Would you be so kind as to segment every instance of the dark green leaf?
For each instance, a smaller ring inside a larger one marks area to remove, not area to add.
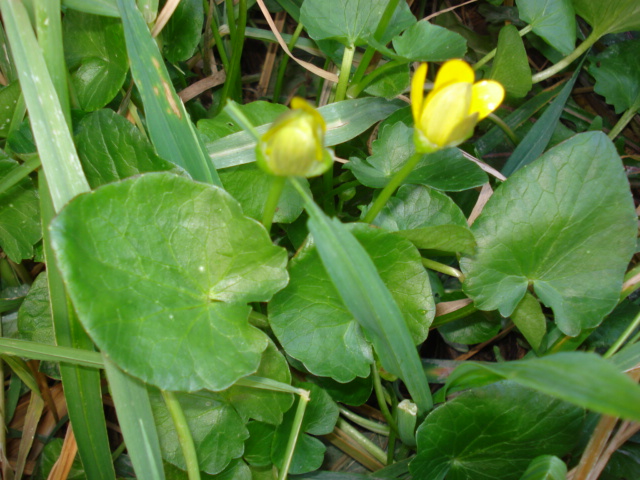
[[[87,179],[92,188],[142,173],[158,171],[169,171],[179,174],[184,174],[183,170],[175,165],[157,156],[152,146],[134,126],[121,116],[108,109],[104,109],[85,116],[77,126],[76,144],[79,156]]]
[[[533,459],[541,455],[554,455],[561,456],[568,452],[575,442],[584,419],[584,413],[582,409],[516,384],[503,382],[494,385],[466,392],[433,411],[417,431],[418,453],[410,465],[410,470],[414,478],[425,480],[443,479],[452,480],[482,480],[486,479],[515,480],[519,479]]]
[[[619,33],[631,30],[640,30],[640,4],[635,0],[610,0],[601,2],[589,0],[572,0],[576,13],[586,20],[600,36],[609,33]]]
[[[438,330],[443,337],[449,342],[453,342],[461,344],[468,345],[484,342],[494,337],[500,331],[501,325],[500,319],[498,315],[485,312],[476,312],[463,318],[449,322],[439,327]]]
[[[116,19],[70,10],[64,15],[63,22],[64,46],[65,59],[71,72],[71,83],[81,108],[86,111],[92,111],[102,108],[111,101],[122,87],[129,67],[124,38],[122,23]]]
[[[181,0],[171,17],[162,31],[162,36],[164,45],[163,52],[167,60],[174,63],[187,60],[192,57],[201,39],[204,20],[204,12],[202,0]]]
[[[384,127],[379,137],[373,144],[373,154],[364,161],[355,157],[344,167],[353,171],[354,175],[363,185],[374,188],[381,188],[385,186],[396,172],[400,170],[415,150],[413,139],[413,130],[401,122]],[[487,182],[487,177],[480,167],[466,159],[458,149],[450,148],[428,155],[424,155],[414,170],[407,178],[404,183],[409,184],[420,184],[447,191],[460,191],[479,186]]]
[[[16,106],[21,93],[19,82],[15,81],[0,90],[0,137],[5,138],[9,132],[9,130]]]
[[[506,25],[500,31],[498,42],[496,56],[489,77],[497,81],[503,85],[508,95],[515,97],[523,97],[531,90],[532,84],[532,78],[527,55],[522,38],[520,36],[516,27],[512,25]]]
[[[411,61],[437,62],[447,60],[453,58],[463,58],[467,50],[466,40],[459,34],[451,30],[430,23],[426,21],[420,21],[406,29],[401,35],[394,38],[392,42],[395,50],[397,54]]]
[[[466,276],[464,290],[481,310],[499,309],[502,316],[510,316],[531,285],[543,303],[554,310],[556,323],[564,333],[576,336],[582,329],[596,326],[618,303],[625,268],[635,250],[636,216],[626,177],[614,146],[602,132],[582,133],[555,147],[526,168],[517,172],[496,190],[472,228],[478,244],[476,255],[461,259],[461,266]]]
[[[520,480],[566,480],[567,471],[567,467],[561,459],[552,455],[542,455],[542,456],[534,458]]]
[[[359,406],[365,403],[369,398],[372,392],[373,384],[371,376],[365,378],[357,377],[352,381],[347,383],[340,383],[330,378],[324,377],[310,377],[309,380],[323,388],[335,401],[348,405]]]
[[[615,107],[616,113],[620,113],[629,108],[640,95],[640,58],[638,54],[640,47],[640,39],[636,39],[613,44],[592,59],[588,71],[596,79],[595,91],[606,98],[607,102]]]
[[[371,83],[365,88],[365,92],[372,95],[388,99],[392,99],[406,91],[409,86],[410,80],[409,68],[408,64],[399,64],[393,68],[385,71],[383,75],[379,76],[376,80]]]
[[[618,370],[614,365],[595,354],[583,352],[564,352],[539,358],[498,363],[466,363],[457,368],[447,379],[448,392],[466,388],[466,386],[476,386],[507,379],[522,385],[600,413],[637,421],[640,417],[640,386]]]
[[[239,205],[222,189],[168,174],[147,174],[103,187],[90,194],[77,197],[53,222],[54,245],[70,294],[83,324],[100,348],[128,372],[162,388],[176,390],[225,389],[241,377],[255,372],[259,365],[261,352],[267,347],[267,336],[248,324],[249,302],[266,301],[286,284],[286,251],[272,245],[264,228],[256,222],[242,216]]]
[[[356,376],[368,377],[373,359],[370,345],[353,315],[345,304],[324,267],[315,245],[307,244],[290,264],[291,281],[288,286],[274,297],[269,306],[270,323],[274,332],[288,354],[304,363],[305,367],[316,375],[330,377],[343,383],[352,381]],[[428,277],[421,263],[419,254],[413,245],[405,240],[380,230],[357,223],[349,228],[371,258],[382,280],[404,313],[405,320],[415,344],[425,340],[435,310]]]
[[[244,458],[251,466],[266,466],[271,465],[271,451],[276,427],[262,422],[252,421],[246,425],[250,435],[245,443]]]
[[[63,439],[59,438],[54,438],[44,446],[40,460],[41,478],[48,478],[50,472],[56,462],[57,462],[61,455],[63,443]],[[69,480],[86,480],[87,478],[79,456],[77,456],[73,461],[72,467],[66,478]]]
[[[517,0],[516,2],[520,18],[524,21],[530,24],[533,28],[533,32],[543,38],[546,42],[565,55],[567,55],[573,51],[575,45],[576,33],[575,11],[571,0]]]

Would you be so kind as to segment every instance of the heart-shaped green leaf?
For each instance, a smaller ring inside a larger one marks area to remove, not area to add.
[[[576,32],[575,12],[571,0],[517,0],[516,2],[520,18],[531,25],[533,32],[541,37],[552,46],[565,55],[568,55],[575,48]]]

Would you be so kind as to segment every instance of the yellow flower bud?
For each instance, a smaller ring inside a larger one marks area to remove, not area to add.
[[[448,61],[439,69],[432,91],[424,98],[424,84],[427,72],[427,63],[421,64],[414,74],[411,84],[411,106],[415,126],[414,136],[417,152],[426,153],[458,145],[472,136],[475,125],[497,108],[504,98],[504,89],[497,81],[485,80],[474,83],[475,78],[473,70],[466,62],[457,59]]]
[[[332,165],[332,155],[329,150],[324,148],[324,134],[326,130],[325,122],[320,114],[302,98],[296,97],[291,100],[292,110],[286,112],[276,120],[268,131],[262,136],[256,149],[256,157],[258,165],[264,170],[273,175],[284,176],[313,177],[322,174]]]

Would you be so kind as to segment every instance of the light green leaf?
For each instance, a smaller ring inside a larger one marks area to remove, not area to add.
[[[572,52],[575,46],[576,32],[575,12],[571,0],[515,0],[517,5],[520,18],[529,24],[533,27],[533,31],[561,53],[567,55]]]
[[[546,320],[539,302],[532,294],[526,293],[511,315],[511,319],[519,330],[524,336],[536,353],[540,347],[543,338],[546,332]]]
[[[356,177],[363,185],[373,188],[382,188],[388,183],[395,173],[401,169],[415,150],[413,139],[413,129],[401,122],[392,125],[388,125],[383,128],[378,139],[372,143],[373,155],[364,160],[354,157],[344,166],[353,172]],[[460,191],[482,185],[488,181],[485,173],[475,164],[466,159],[458,149],[450,148],[424,156],[410,175],[405,179],[404,184],[420,184],[447,191]]]
[[[118,17],[119,13],[117,7],[116,0],[63,0],[62,3],[71,9],[91,14],[108,16],[113,17]]]
[[[550,150],[529,166],[518,171],[497,189],[472,227],[478,245],[476,255],[462,258],[461,266],[465,275],[464,290],[481,310],[499,309],[502,316],[510,316],[531,284],[542,302],[553,309],[558,327],[566,334],[575,336],[583,329],[596,326],[617,304],[626,267],[635,250],[636,216],[627,181],[619,156],[609,139],[600,132],[590,132],[577,135]]]
[[[376,29],[389,0],[305,0],[300,11],[300,20],[304,25],[311,38],[315,40],[335,39],[347,46],[362,45],[368,38],[372,37]],[[384,36],[380,39],[383,44],[412,24],[416,21],[406,2],[399,2],[398,6]]]
[[[531,90],[532,84],[532,78],[527,55],[523,41],[514,25],[506,25],[500,31],[498,42],[496,56],[489,77],[501,83],[505,89],[508,95],[519,98],[524,96]]]
[[[386,71],[367,86],[364,91],[368,94],[389,99],[393,99],[407,90],[410,83],[409,65],[405,63],[401,63]]]
[[[271,451],[276,427],[266,423],[255,421],[251,421],[246,425],[250,435],[245,443],[244,458],[251,466],[267,466],[271,465]]]
[[[465,39],[460,34],[437,25],[432,24],[426,21],[420,21],[406,29],[400,36],[397,36],[392,40],[393,46],[397,54],[411,61],[436,62],[444,61],[453,58],[463,58],[467,50],[467,44]]]
[[[533,459],[541,455],[554,455],[561,456],[567,453],[575,443],[583,423],[584,413],[582,409],[516,384],[503,382],[494,385],[466,392],[433,411],[419,428],[417,433],[418,453],[409,466],[413,477],[425,480],[445,479],[450,480],[486,479],[515,480],[519,479]]]
[[[112,100],[122,87],[129,68],[122,23],[116,19],[70,10],[63,17],[63,31],[65,60],[71,72],[70,80],[80,108],[86,111],[92,111],[102,108]]]
[[[108,108],[86,115],[79,123],[77,127],[76,144],[86,177],[92,188],[142,173],[158,171],[168,171],[178,174],[185,174],[183,170],[175,165],[157,156],[152,146],[133,125],[124,118]]]
[[[343,383],[352,381],[356,377],[368,377],[373,359],[371,348],[358,323],[341,298],[324,267],[315,245],[307,244],[290,264],[291,281],[288,286],[274,297],[269,306],[269,316],[271,326],[287,354],[303,362],[306,368],[315,375],[329,377]],[[421,263],[418,251],[407,241],[378,229],[355,223],[349,229],[371,258],[381,278],[402,311],[408,328],[415,344],[422,342],[428,335],[428,329],[435,313],[435,309],[428,276]]]
[[[491,312],[483,312],[479,311],[471,314],[463,318],[446,323],[438,328],[439,333],[449,342],[453,342],[466,345],[476,344],[487,341],[499,333],[501,326],[500,316]]]
[[[600,36],[609,33],[619,33],[631,30],[640,30],[640,4],[635,0],[610,0],[601,2],[589,0],[572,0],[576,13],[586,20]]]
[[[33,245],[42,238],[42,234],[40,222],[39,201],[38,195],[30,177],[26,177],[10,188],[0,194],[0,245],[9,258],[18,264],[24,259],[29,259],[33,257],[34,253]],[[15,161],[8,158],[4,153],[0,151],[0,178],[5,177],[20,165]]]
[[[181,0],[171,17],[162,31],[163,46],[163,52],[166,59],[173,63],[187,60],[192,57],[201,39],[204,20],[204,12],[202,0]]]
[[[608,103],[614,106],[616,113],[620,113],[629,108],[640,95],[640,58],[638,54],[640,47],[640,38],[616,43],[610,46],[593,58],[588,71],[596,80],[594,90],[599,94],[605,97]]]
[[[244,441],[249,437],[249,433],[239,415],[229,404],[219,401],[217,395],[211,392],[202,391],[194,393],[174,393],[182,407],[196,448],[200,470],[213,475],[224,470],[232,460],[241,456],[244,450]],[[187,469],[185,463],[177,433],[171,416],[159,392],[151,390],[150,397],[153,414],[157,424],[163,458],[172,464],[182,469]]]
[[[0,89],[0,137],[5,138],[8,134],[11,123],[21,92],[19,82],[15,81]]]
[[[550,455],[542,455],[532,460],[527,469],[520,480],[566,480],[567,470],[567,466],[561,459],[556,456]]]
[[[583,352],[563,352],[557,354],[531,359],[498,363],[465,363],[452,372],[447,380],[447,391],[452,392],[472,386],[484,385],[505,379],[589,409],[599,413],[636,421],[640,418],[640,386],[618,370],[614,365],[595,354]]]
[[[144,175],[105,186],[72,202],[54,221],[52,227],[53,242],[69,292],[83,324],[98,346],[127,372],[159,387],[172,390],[225,389],[241,377],[251,374],[258,368],[261,353],[267,346],[267,336],[248,324],[249,302],[266,301],[287,283],[285,250],[273,246],[264,228],[256,222],[242,216],[239,205],[221,189],[165,173]]]
[[[403,185],[399,189],[395,196],[390,199],[375,220],[374,224],[408,239],[420,249],[431,249],[452,252],[459,252],[472,253],[475,248],[475,241],[473,235],[467,225],[466,218],[458,206],[447,195],[425,186]]]

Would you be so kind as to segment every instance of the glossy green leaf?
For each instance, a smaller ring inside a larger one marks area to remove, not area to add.
[[[0,137],[5,139],[9,132],[9,128],[21,93],[19,82],[15,81],[0,89]]]
[[[586,20],[600,36],[609,33],[619,33],[631,30],[640,30],[640,4],[635,0],[611,0],[604,2],[595,2],[591,0],[572,0],[576,13]]]
[[[54,438],[44,446],[40,460],[40,470],[42,477],[40,478],[48,478],[50,472],[54,465],[61,455],[63,444],[63,438]],[[87,480],[86,474],[82,465],[80,458],[76,457],[68,474],[67,480]]]
[[[233,386],[218,394],[232,405],[246,423],[249,418],[275,425],[282,423],[283,414],[292,406],[294,400],[292,394],[239,386]],[[270,340],[268,347],[262,354],[261,362],[255,375],[264,378],[268,378],[288,384],[291,384],[291,374],[287,363],[284,357]]]
[[[446,195],[429,187],[412,185],[402,185],[395,196],[390,199],[375,220],[374,224],[408,239],[420,249],[431,249],[452,252],[459,252],[472,253],[475,247],[475,241],[473,235],[467,225],[466,218],[458,206]]]
[[[533,27],[533,32],[540,36],[549,44],[564,55],[571,53],[575,47],[576,31],[575,11],[571,0],[516,0],[519,15],[521,19]]]
[[[542,307],[536,298],[529,293],[526,293],[511,315],[511,319],[519,330],[535,351],[538,351],[546,331],[546,319],[542,311]]]
[[[383,127],[378,139],[372,143],[373,155],[364,160],[354,157],[344,167],[351,170],[359,181],[364,185],[373,188],[381,188],[385,186],[396,172],[400,170],[415,150],[413,139],[413,130],[401,122]],[[488,181],[486,174],[475,164],[466,159],[458,149],[450,148],[424,156],[413,171],[403,183],[410,184],[420,184],[446,191],[460,191],[482,185]]]
[[[308,227],[315,241],[323,263],[347,308],[366,332],[374,347],[383,367],[389,372],[401,378],[405,383],[420,412],[426,412],[432,408],[432,400],[428,385],[421,363],[405,320],[391,293],[381,279],[371,258],[344,225],[336,219],[330,220],[309,197],[305,197],[305,208],[309,215]]]
[[[69,10],[63,17],[63,31],[65,60],[71,73],[70,80],[80,108],[86,111],[93,111],[101,108],[108,104],[116,95],[122,87],[129,67],[122,24],[119,20],[102,16],[79,12],[75,10]]]
[[[305,0],[300,11],[300,20],[304,25],[311,38],[315,40],[335,39],[347,46],[361,45],[372,36],[376,29],[389,0]],[[400,2],[380,42],[385,43],[416,21],[406,2]]]
[[[583,352],[563,352],[543,357],[499,363],[466,363],[457,368],[449,377],[447,381],[448,392],[464,389],[468,386],[486,385],[503,379],[507,379],[522,385],[600,413],[636,421],[640,418],[640,386],[618,370],[614,365],[595,354]]]
[[[393,99],[409,89],[410,79],[409,65],[405,63],[401,63],[387,70],[383,74],[379,76],[366,87],[364,91],[371,95],[388,99]]]
[[[393,46],[397,54],[411,61],[435,62],[444,61],[453,58],[462,58],[466,54],[467,48],[467,42],[461,35],[453,31],[437,25],[432,24],[426,21],[420,21],[406,29],[403,33],[392,40]]]
[[[303,362],[306,368],[315,375],[329,377],[343,383],[352,381],[356,377],[368,377],[373,359],[370,345],[353,315],[345,304],[324,267],[315,245],[306,244],[291,263],[289,270],[291,278],[289,285],[275,296],[269,306],[269,317],[271,326],[287,354]],[[349,229],[371,258],[381,278],[402,311],[414,343],[420,343],[426,338],[435,310],[428,276],[421,263],[419,254],[415,247],[405,240],[380,230],[360,224],[354,224]]]
[[[500,31],[498,40],[497,51],[489,77],[501,83],[505,89],[507,94],[514,97],[524,97],[532,88],[531,72],[528,61],[527,53],[525,49],[523,41],[514,25],[506,25]]]
[[[615,480],[635,478],[640,474],[640,440],[637,434],[615,451],[609,460],[605,469],[599,478],[601,480]]]
[[[553,309],[558,327],[567,335],[577,335],[582,329],[595,327],[618,303],[624,273],[635,248],[636,216],[627,181],[618,154],[609,139],[599,131],[577,135],[550,150],[535,162],[514,174],[497,189],[472,227],[478,245],[476,255],[462,258],[461,266],[465,275],[464,290],[481,310],[499,310],[503,316],[510,316],[531,285],[543,303]]]
[[[158,154],[163,158],[172,162],[185,169],[196,180],[221,185],[215,169],[207,158],[205,148],[192,123],[181,100],[176,93],[155,41],[151,36],[142,14],[136,8],[133,0],[117,0],[118,8],[121,13],[132,74],[143,101],[150,138]]]
[[[243,216],[237,202],[220,189],[169,174],[148,174],[105,186],[72,202],[55,220],[52,227],[54,246],[70,294],[82,322],[98,346],[126,371],[161,388],[179,390],[222,390],[258,368],[261,353],[267,346],[267,336],[248,324],[249,302],[266,301],[287,283],[285,250],[272,245],[264,228],[256,222]],[[115,312],[106,317],[104,311]]]
[[[567,470],[567,466],[561,459],[556,456],[550,455],[543,455],[532,460],[527,469],[520,479],[521,480],[566,480]]]
[[[309,381],[313,382],[323,388],[335,401],[348,405],[359,406],[365,403],[371,395],[373,387],[371,375],[365,378],[357,377],[352,381],[347,383],[341,383],[327,377],[309,377]]]
[[[175,393],[176,397],[180,403],[186,416],[196,449],[200,469],[206,473],[215,474],[224,470],[232,459],[238,458],[242,455],[244,442],[249,436],[243,421],[231,405],[220,401],[215,393],[203,391],[192,393]],[[151,390],[150,399],[154,417],[157,425],[161,448],[164,459],[182,469],[186,469],[184,458],[172,418],[159,392]]]
[[[263,212],[273,180],[272,176],[261,169],[254,163],[224,169],[219,172],[220,178],[227,191],[241,204],[244,214],[261,221]],[[299,217],[303,209],[302,199],[290,184],[286,184],[280,197],[273,221],[275,223],[291,223]],[[308,182],[305,178],[303,182],[308,190]],[[247,188],[248,184],[252,188]]]
[[[487,341],[499,333],[501,326],[500,317],[496,314],[489,312],[475,312],[463,318],[449,322],[437,328],[446,341],[466,345],[476,344]]]
[[[433,411],[417,430],[418,453],[409,466],[413,477],[423,480],[476,480],[485,479],[518,480],[533,459],[541,455],[552,455],[561,456],[568,452],[575,443],[584,419],[584,413],[582,409],[527,388],[511,383],[502,383],[472,390],[462,394]]]
[[[198,0],[181,0],[171,17],[162,31],[163,47],[163,54],[167,60],[174,63],[187,60],[192,57],[201,39],[204,20],[204,14],[203,3]]]
[[[142,173],[158,171],[168,171],[178,174],[185,173],[182,169],[158,156],[151,145],[135,127],[123,117],[108,109],[103,109],[85,116],[77,125],[76,144],[86,177],[92,188]]]
[[[267,466],[271,465],[271,451],[276,427],[266,423],[255,421],[251,421],[246,425],[250,435],[246,441],[243,458],[252,466]]]
[[[327,125],[327,130],[325,136],[325,146],[331,146],[344,143],[362,133],[376,123],[385,118],[406,104],[397,100],[391,101],[376,97],[367,97],[333,103],[319,108],[319,112],[323,117]],[[255,161],[255,140],[248,132],[239,132],[207,143],[207,149],[216,168],[220,169]],[[259,134],[263,134],[270,128],[271,123],[259,125],[256,129]],[[206,136],[207,131],[205,126],[204,131]]]
[[[629,108],[640,95],[640,60],[638,53],[640,46],[640,39],[634,39],[613,44],[591,59],[591,64],[588,71],[596,80],[594,90],[599,94],[605,97],[607,102],[615,107],[616,113],[620,113]]]
[[[42,235],[40,223],[39,200],[31,178],[26,177],[10,188],[0,194],[0,245],[9,258],[18,264],[24,259],[30,259],[34,254],[33,245],[41,239]],[[8,158],[2,152],[0,160],[0,177],[5,177],[18,167],[18,163]]]

